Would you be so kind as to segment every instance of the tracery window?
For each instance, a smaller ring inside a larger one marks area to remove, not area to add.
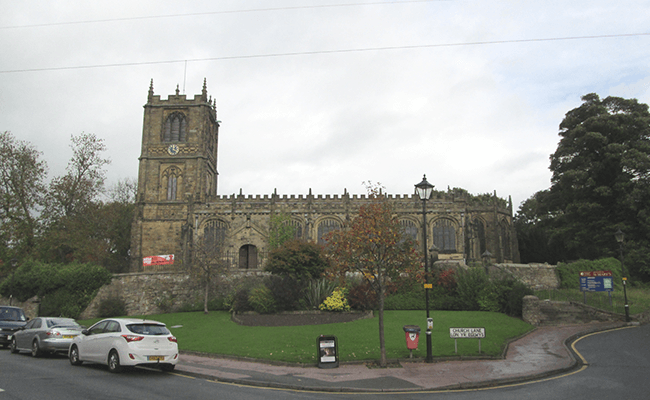
[[[325,244],[326,242],[325,237],[329,232],[341,229],[341,225],[340,222],[334,219],[329,218],[320,222],[318,226],[318,244]]]
[[[214,248],[219,247],[224,245],[228,228],[227,224],[223,221],[219,220],[212,220],[207,223],[204,229],[204,239],[205,243],[208,248]]]
[[[399,222],[401,226],[403,229],[404,235],[408,237],[415,243],[418,239],[417,234],[418,236],[418,230],[415,223],[413,221],[409,220],[400,220]]]
[[[456,230],[453,221],[446,219],[440,219],[435,222],[433,228],[433,241],[435,246],[442,252],[456,252]]]
[[[178,186],[178,182],[181,175],[181,170],[177,167],[173,166],[166,169],[163,174],[163,180],[165,184],[166,188],[166,199],[170,201],[177,200]]]
[[[175,112],[170,114],[166,120],[164,125],[163,136],[163,142],[185,142],[187,139],[187,120],[184,114],[179,112]]]

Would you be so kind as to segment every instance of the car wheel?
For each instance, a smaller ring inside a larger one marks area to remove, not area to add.
[[[41,352],[40,347],[38,343],[38,340],[34,340],[32,344],[31,351],[31,353],[33,357],[37,357],[41,356]]]
[[[119,356],[116,350],[111,350],[108,357],[108,368],[110,372],[117,373],[121,371]]]
[[[75,345],[73,345],[70,350],[69,355],[69,360],[71,364],[77,366],[82,364],[82,361],[80,360],[78,347]]]
[[[18,353],[19,351],[16,344],[16,339],[14,338],[12,338],[12,343],[11,341],[10,349],[11,353]]]
[[[162,364],[161,367],[162,371],[169,372],[173,372],[175,368],[175,365],[171,364]]]

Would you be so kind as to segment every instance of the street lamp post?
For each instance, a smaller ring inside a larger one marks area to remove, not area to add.
[[[427,250],[427,234],[426,211],[426,202],[430,197],[434,186],[429,183],[426,179],[426,175],[424,175],[422,181],[415,185],[416,191],[423,204],[423,209],[422,213],[423,217],[423,247],[424,255],[425,277],[425,301],[427,322],[426,341],[427,352],[425,361],[429,363],[433,362],[431,337],[432,321],[429,310],[429,290],[432,286],[429,282],[429,268]]]
[[[626,290],[627,275],[624,263],[623,244],[624,238],[624,234],[619,228],[615,234],[616,241],[619,243],[619,251],[623,277],[622,276],[622,281],[624,293],[624,302],[625,316],[626,322],[630,322],[629,307]]]

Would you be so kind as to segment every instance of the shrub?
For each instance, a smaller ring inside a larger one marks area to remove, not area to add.
[[[343,291],[341,288],[336,288],[333,292],[319,307],[320,310],[327,311],[335,311],[339,312],[344,311],[349,311],[350,307]]]
[[[310,280],[304,293],[304,298],[307,306],[311,309],[319,309],[320,304],[324,302],[326,298],[330,296],[337,286],[337,283],[323,278],[316,280]]]
[[[60,316],[75,318],[85,309],[101,286],[110,283],[111,275],[106,269],[97,265],[73,263],[64,265],[54,264],[47,264],[31,261],[24,263],[8,278],[0,286],[0,294],[7,296],[12,295],[20,301],[24,301],[34,296],[41,296],[41,306],[40,311],[41,315]]]
[[[614,278],[613,280],[615,287],[621,282],[622,274],[621,264],[616,258],[605,258],[604,259],[594,260],[581,260],[570,263],[560,263],[556,269],[561,282],[561,288],[579,289],[580,285],[579,280],[579,271],[592,271],[607,270],[612,271]]]
[[[251,289],[248,295],[248,302],[253,310],[261,314],[272,313],[276,311],[276,304],[270,289],[263,284],[259,284]]]
[[[299,240],[292,240],[286,242],[279,248],[270,252],[266,270],[276,275],[283,275],[290,276],[298,280],[305,279],[319,279],[330,264],[324,253],[323,246],[316,243]]]
[[[372,288],[369,282],[364,280],[362,281],[351,285],[348,291],[347,299],[351,308],[359,310],[370,310],[377,309],[378,307],[377,295]]]
[[[453,293],[456,289],[457,285],[456,278],[456,273],[452,268],[444,270],[438,272],[436,277],[437,285],[445,289],[449,293]]]
[[[253,311],[252,307],[249,302],[249,290],[246,288],[239,288],[235,293],[232,299],[231,307],[230,311],[239,312],[237,313],[248,311]]]
[[[111,296],[111,297],[101,300],[98,308],[99,317],[104,318],[108,318],[112,317],[123,316],[127,314],[126,309],[125,302],[120,298],[116,296]]]
[[[488,277],[483,268],[470,268],[467,270],[457,273],[456,278],[457,286],[456,291],[463,310],[468,311],[479,311],[481,308],[479,301],[480,293],[488,283]]]
[[[305,290],[302,283],[294,278],[289,276],[270,276],[265,282],[272,296],[274,302],[278,311],[290,311],[298,309]]]

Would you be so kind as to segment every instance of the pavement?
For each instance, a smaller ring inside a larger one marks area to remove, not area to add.
[[[245,361],[207,355],[182,353],[176,368],[176,373],[222,382],[245,385],[302,390],[337,392],[384,392],[467,389],[502,385],[542,379],[576,370],[582,366],[582,361],[569,346],[577,338],[590,333],[623,327],[626,323],[614,322],[595,322],[587,324],[548,326],[538,327],[524,336],[509,343],[503,357],[498,359],[449,359],[426,363],[419,361],[400,360],[386,368],[371,367],[358,363],[342,363],[336,368],[320,368],[316,366],[276,365],[265,362]]]

